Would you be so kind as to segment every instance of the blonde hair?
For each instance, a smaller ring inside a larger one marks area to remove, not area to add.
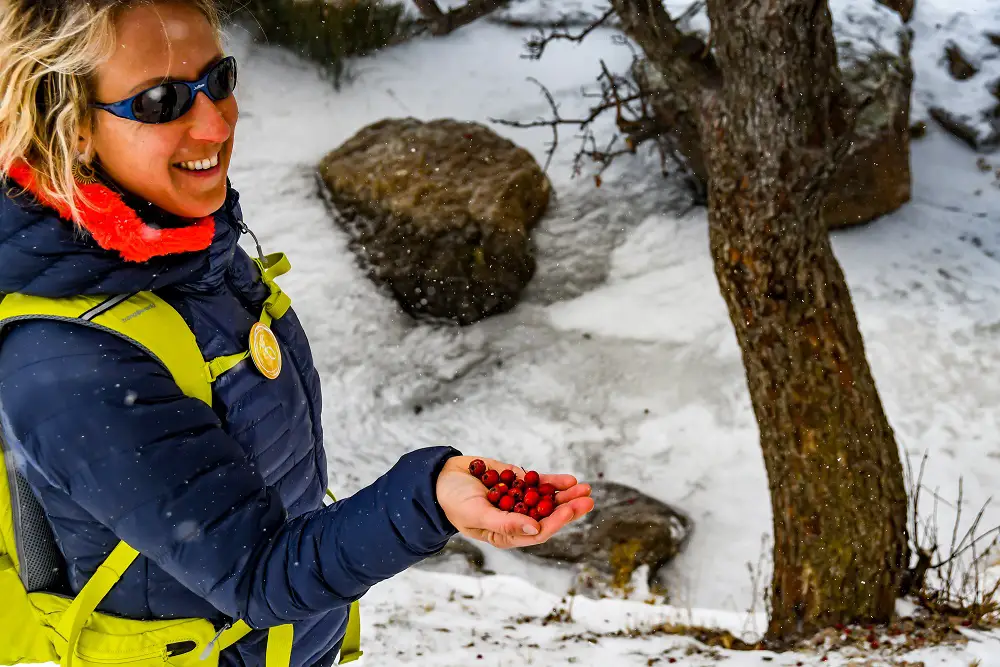
[[[43,198],[69,209],[75,221],[80,217],[79,204],[84,202],[74,171],[85,179],[94,175],[87,153],[80,156],[78,148],[79,129],[94,120],[89,105],[95,101],[93,76],[98,66],[113,54],[115,46],[115,22],[128,9],[140,4],[177,3],[192,6],[203,13],[220,35],[221,16],[214,0],[0,0],[0,175],[9,173],[15,162],[24,161],[31,167],[35,188]]]

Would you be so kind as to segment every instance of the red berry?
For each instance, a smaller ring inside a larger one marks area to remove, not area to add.
[[[500,480],[499,473],[494,470],[488,470],[482,475],[481,480],[486,487],[491,488],[497,484]]]
[[[487,498],[490,503],[496,506],[503,495],[495,486],[494,488],[490,489],[487,495]]]
[[[530,507],[534,507],[538,504],[541,499],[541,497],[535,489],[530,489],[525,492],[523,501],[526,506]]]
[[[538,521],[542,518],[538,511],[536,507],[530,507],[529,510],[529,516],[534,520]]]
[[[510,511],[514,507],[515,503],[514,498],[509,495],[503,495],[498,502],[498,506],[500,510],[506,511]]]
[[[536,505],[535,509],[541,518],[549,517],[554,510],[554,505],[548,498],[544,498]]]
[[[509,486],[512,485],[516,478],[514,471],[509,469],[501,472],[500,475],[500,480]]]
[[[487,467],[485,463],[482,459],[475,459],[470,463],[469,468],[471,474],[477,478],[481,478],[486,471]]]
[[[514,497],[517,502],[523,501],[525,493],[522,489],[514,488],[509,491],[509,494]]]
[[[526,490],[527,486],[523,479],[518,478],[511,484],[511,488],[516,488]]]
[[[523,502],[519,502],[515,504],[512,511],[521,514],[526,515],[529,513],[529,509]]]
[[[491,490],[498,490],[500,495],[502,496],[508,493],[509,489],[507,485],[501,482],[493,486]]]
[[[546,483],[538,486],[538,492],[540,496],[554,496],[556,491],[555,487],[551,484]]]
[[[527,486],[532,487],[537,487],[540,482],[540,475],[534,470],[525,473],[524,480]]]

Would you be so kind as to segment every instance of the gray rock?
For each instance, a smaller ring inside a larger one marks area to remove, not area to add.
[[[595,510],[581,520],[570,525],[545,543],[520,550],[536,557],[582,566],[586,569],[607,576],[612,584],[621,587],[627,585],[632,573],[640,566],[647,565],[651,575],[678,555],[685,545],[694,527],[691,519],[678,510],[625,485],[603,481],[592,483]]]

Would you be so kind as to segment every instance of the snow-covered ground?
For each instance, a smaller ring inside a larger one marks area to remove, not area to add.
[[[649,155],[618,163],[598,190],[589,178],[571,179],[569,141],[549,169],[558,198],[536,234],[540,270],[516,311],[463,329],[414,324],[363,276],[317,193],[313,172],[321,157],[366,124],[387,116],[448,117],[489,123],[490,118],[531,119],[548,113],[531,75],[550,88],[568,115],[584,106],[579,87],[591,84],[601,59],[621,71],[632,56],[608,31],[597,31],[581,45],[554,43],[537,63],[520,57],[526,32],[481,22],[445,38],[413,42],[355,63],[354,80],[336,92],[310,64],[232,32],[232,50],[241,61],[239,138],[231,178],[241,193],[245,216],[267,250],[289,252],[294,270],[281,280],[310,334],[323,382],[332,487],[343,495],[369,483],[409,449],[440,443],[538,468],[621,481],[686,511],[698,525],[688,548],[669,570],[672,607],[635,601],[575,599],[570,623],[515,622],[522,615],[544,616],[558,606],[570,578],[503,553],[489,551],[489,566],[500,575],[482,578],[414,570],[376,587],[363,601],[367,665],[502,665],[514,659],[527,664],[647,665],[652,657],[698,665],[714,661],[704,653],[684,654],[691,640],[667,637],[586,639],[669,619],[743,630],[762,629],[764,620],[744,613],[755,602],[747,562],[758,562],[771,520],[766,480],[738,350],[711,268],[704,210],[690,208],[683,192],[659,176]],[[914,198],[900,211],[867,227],[834,233],[834,244],[851,286],[872,367],[900,445],[915,465],[929,452],[925,484],[951,500],[964,476],[966,518],[987,502],[985,526],[1000,524],[1000,443],[1000,179],[976,167],[976,155],[934,128],[913,146]],[[938,63],[943,35],[934,24],[977,29],[1000,25],[1000,9],[990,1],[919,0],[915,27],[918,105],[934,94],[953,97]],[[1000,640],[980,637],[965,648],[930,648],[906,658],[931,664],[1000,666]],[[544,159],[548,131],[492,127]],[[810,657],[725,653],[718,658],[734,664],[794,664]],[[954,510],[940,505],[940,523],[949,527]],[[845,664],[850,656],[833,655],[829,664]]]

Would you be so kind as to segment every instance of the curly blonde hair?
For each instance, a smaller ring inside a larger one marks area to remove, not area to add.
[[[24,161],[31,167],[35,184],[42,196],[67,208],[75,221],[79,219],[81,203],[85,204],[74,172],[85,179],[93,176],[92,156],[78,151],[79,129],[94,122],[90,106],[95,100],[93,76],[98,66],[114,52],[116,20],[128,9],[140,4],[178,3],[192,6],[205,15],[221,39],[222,16],[215,0],[0,0],[0,175],[9,173],[15,162]]]

